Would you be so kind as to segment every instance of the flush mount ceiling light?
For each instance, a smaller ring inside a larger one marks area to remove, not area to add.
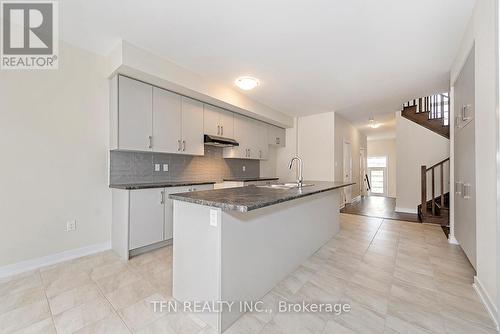
[[[381,124],[377,123],[375,123],[375,121],[372,115],[369,119],[370,127],[375,129],[379,127],[380,127]]]
[[[235,84],[241,89],[244,90],[251,90],[258,86],[259,86],[260,83],[259,80],[253,77],[247,76],[243,76],[241,77],[240,77],[235,80]]]

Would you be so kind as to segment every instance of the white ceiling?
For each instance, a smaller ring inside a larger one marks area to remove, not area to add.
[[[352,121],[353,126],[359,129],[363,133],[367,136],[367,140],[373,140],[392,139],[396,138],[396,121],[395,112],[388,113],[383,113],[374,115],[374,123],[381,125],[377,128],[371,128],[369,120],[369,116],[365,118],[361,118],[357,120]]]
[[[177,64],[221,83],[232,85],[235,78],[241,75],[251,75],[260,79],[261,85],[253,91],[244,93],[258,101],[290,115],[303,115],[336,110],[353,122],[367,119],[368,115],[398,110],[403,101],[447,88],[449,70],[474,4],[475,0],[416,0],[412,1],[392,0],[319,0],[314,2],[291,0],[256,0],[252,1],[230,0],[199,1],[191,0],[60,0],[61,34],[63,40],[100,54],[107,54],[120,38],[166,58]]]

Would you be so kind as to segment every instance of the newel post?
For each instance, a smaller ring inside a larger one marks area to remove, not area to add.
[[[427,197],[426,199],[427,191],[427,183],[426,176],[427,170],[426,166],[421,166],[421,214],[423,217],[427,210]]]

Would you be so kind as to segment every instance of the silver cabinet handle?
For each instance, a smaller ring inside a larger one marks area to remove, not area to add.
[[[472,185],[470,183],[466,183],[464,184],[463,185],[463,198],[466,199],[470,199],[471,197],[471,191]]]
[[[455,183],[455,193],[458,194],[462,194],[463,190],[463,183],[458,181],[456,182]]]
[[[181,151],[181,141],[179,138],[178,142],[178,146],[177,151]]]
[[[149,148],[152,148],[153,146],[153,142],[152,144],[153,137],[151,136],[147,137],[149,138]]]
[[[160,204],[164,204],[165,202],[165,191],[161,191],[161,199]]]
[[[217,133],[217,135],[220,135],[221,133],[221,126],[219,125],[216,127],[218,128]]]
[[[223,129],[223,124],[221,127],[221,134],[222,136],[224,132]]]
[[[182,151],[185,151],[186,143],[184,139],[182,142]]]

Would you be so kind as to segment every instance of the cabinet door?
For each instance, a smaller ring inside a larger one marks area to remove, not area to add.
[[[259,159],[262,160],[267,160],[268,158],[269,153],[268,134],[268,125],[265,123],[260,123],[259,126],[259,138],[258,136],[259,144]]]
[[[164,239],[164,206],[163,202],[165,197],[163,188],[157,188],[153,189],[133,190],[130,193],[130,217],[129,248],[130,250],[160,242]]]
[[[190,98],[182,97],[182,125],[181,129],[182,141],[182,153],[192,155],[204,155],[204,138],[203,103]]]
[[[268,129],[268,135],[269,145],[284,147],[286,144],[286,130],[282,128],[280,128],[276,126],[270,125]]]
[[[177,94],[159,88],[153,87],[153,152],[175,153],[179,153],[181,147],[180,143],[181,137],[181,96]]]
[[[220,109],[220,120],[221,132],[221,136],[228,138],[234,138],[234,113],[231,112],[226,110]]]
[[[234,114],[234,138],[239,144],[239,146],[226,148],[223,149],[224,155],[223,153],[224,158],[240,158],[244,159],[248,158],[249,141],[248,138],[249,127],[248,118],[238,114]]]
[[[188,192],[189,187],[170,187],[165,189],[165,215],[164,232],[165,230],[164,236],[164,240],[170,240],[173,236],[173,200],[168,198],[169,194]]]
[[[220,114],[218,108],[215,107],[210,105],[204,104],[204,134],[212,135],[217,136],[221,136],[220,119]]]
[[[118,134],[118,148],[124,150],[147,151],[152,151],[151,141],[152,133],[152,86],[123,76],[119,76],[119,111],[118,121],[119,125]]]
[[[256,120],[252,119],[248,119],[249,123],[248,128],[249,126],[248,140],[249,144],[248,145],[250,150],[249,158],[252,159],[258,160],[261,158],[263,149],[260,144],[260,139],[261,131],[260,126],[262,123]]]

